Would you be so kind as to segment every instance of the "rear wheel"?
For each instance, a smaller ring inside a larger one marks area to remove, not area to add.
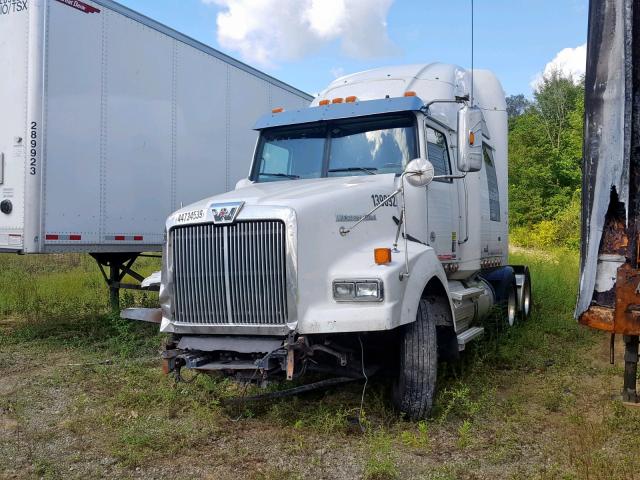
[[[424,419],[432,409],[436,386],[438,361],[436,324],[436,318],[440,315],[450,316],[449,306],[444,299],[438,297],[422,298],[417,309],[416,321],[403,327],[401,334],[400,345],[399,373],[394,385],[394,401],[396,408],[411,420]]]
[[[523,283],[521,287],[520,300],[520,317],[522,320],[526,320],[530,318],[531,314],[532,302],[532,295],[531,280],[528,268],[525,268],[524,273],[524,279]]]
[[[518,318],[519,308],[519,300],[515,274],[514,269],[510,266],[506,266],[487,271],[482,273],[480,276],[490,283],[493,290],[495,304],[500,308],[501,316],[501,324],[510,327],[514,326]]]
[[[508,296],[504,307],[505,309],[504,315],[508,326],[512,328],[516,322],[518,314],[518,303],[517,286],[514,281],[508,291]]]

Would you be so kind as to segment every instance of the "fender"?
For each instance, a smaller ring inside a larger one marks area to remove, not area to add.
[[[410,259],[410,274],[402,302],[400,321],[399,325],[404,325],[415,321],[419,302],[423,292],[428,283],[434,278],[438,279],[446,292],[454,328],[457,331],[454,312],[452,302],[449,293],[447,278],[441,263],[432,247],[420,245],[413,243],[411,250],[415,252]]]

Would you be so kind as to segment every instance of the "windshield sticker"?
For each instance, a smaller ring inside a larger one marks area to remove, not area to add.
[[[357,215],[349,214],[336,214],[336,222],[357,222],[364,218],[364,214]],[[371,215],[365,216],[364,221],[377,221],[376,215]]]

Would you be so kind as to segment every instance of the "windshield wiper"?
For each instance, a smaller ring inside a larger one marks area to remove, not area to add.
[[[376,175],[375,171],[378,169],[374,167],[346,167],[348,168],[343,168],[329,169],[328,171],[329,173],[340,172],[344,172],[361,171],[365,172],[370,175]]]
[[[273,173],[264,172],[258,174],[260,175],[276,177],[279,177],[291,179],[297,179],[301,178],[297,175],[294,175],[282,173]]]

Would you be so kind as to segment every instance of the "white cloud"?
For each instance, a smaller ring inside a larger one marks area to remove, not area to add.
[[[344,76],[345,72],[343,67],[332,67],[330,70],[331,75],[335,78],[338,78]]]
[[[273,66],[279,62],[299,59],[330,42],[339,41],[344,54],[356,58],[370,58],[390,55],[395,52],[395,47],[388,36],[386,19],[393,0],[202,0],[203,3],[219,5],[221,9],[217,16],[217,36],[219,44],[225,48],[238,51],[245,60],[267,66]]]
[[[543,71],[536,74],[530,85],[533,90],[536,90],[544,78],[550,76],[553,72],[558,72],[567,77],[571,77],[575,83],[579,82],[581,77],[585,74],[586,66],[586,43],[574,48],[566,48],[557,53],[555,57],[546,65]]]

